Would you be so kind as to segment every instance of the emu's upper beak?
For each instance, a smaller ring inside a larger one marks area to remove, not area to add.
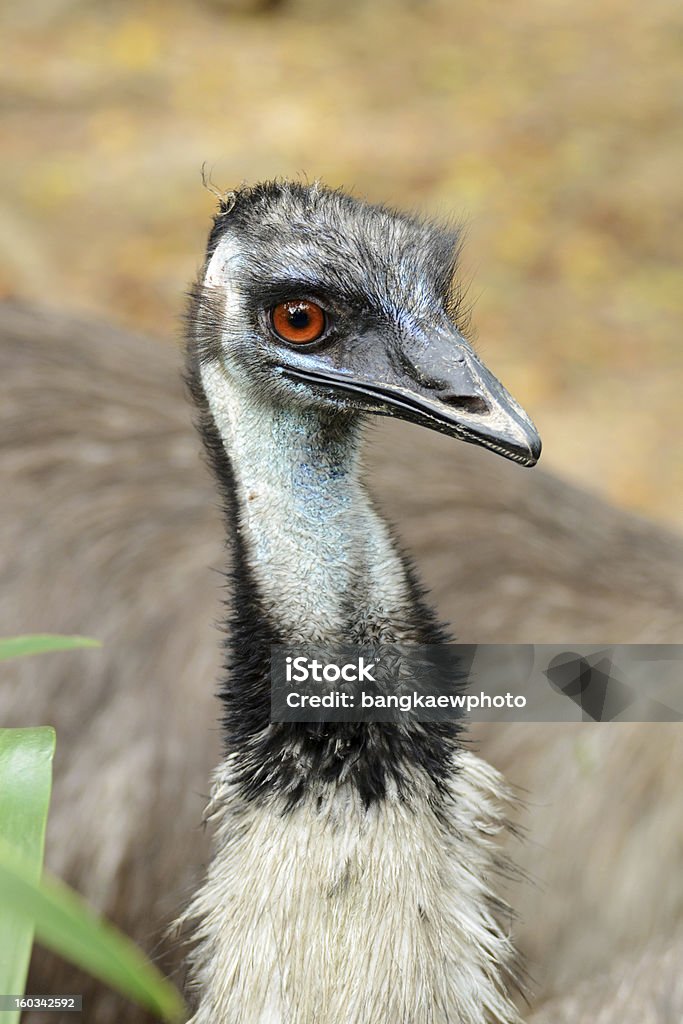
[[[342,359],[328,352],[296,359],[284,371],[288,377],[353,397],[370,412],[402,418],[484,447],[525,466],[535,466],[541,451],[541,440],[534,425],[525,412],[479,359],[465,339],[454,330],[436,332],[422,343],[399,348],[370,343],[370,338],[345,350]]]

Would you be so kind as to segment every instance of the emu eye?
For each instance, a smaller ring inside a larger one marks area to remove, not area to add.
[[[271,320],[274,331],[286,342],[302,344],[314,341],[321,337],[326,327],[326,318],[324,310],[318,304],[306,299],[296,299],[280,303],[271,310]]]

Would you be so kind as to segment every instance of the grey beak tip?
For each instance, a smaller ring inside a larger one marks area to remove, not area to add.
[[[529,439],[529,457],[528,468],[532,468],[536,465],[540,458],[542,450],[542,443],[540,435],[536,434]]]

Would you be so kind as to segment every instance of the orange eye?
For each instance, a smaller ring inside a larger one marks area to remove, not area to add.
[[[274,307],[271,314],[272,325],[276,333],[287,342],[303,344],[317,340],[323,334],[326,324],[325,314],[322,308],[312,301],[304,299],[297,299],[281,303]]]

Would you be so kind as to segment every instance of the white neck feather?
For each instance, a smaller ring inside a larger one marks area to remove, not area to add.
[[[424,778],[416,778],[408,801],[394,793],[367,809],[348,788],[330,789],[320,804],[314,797],[285,814],[280,801],[258,806],[241,799],[232,780],[229,760],[217,771],[209,813],[216,823],[216,853],[206,882],[187,915],[198,920],[192,978],[202,998],[192,1024],[517,1024],[519,1017],[505,993],[501,965],[511,961],[512,944],[493,917],[489,881],[501,823],[500,804],[505,792],[499,774],[467,751],[460,756],[458,773],[438,812]]]

